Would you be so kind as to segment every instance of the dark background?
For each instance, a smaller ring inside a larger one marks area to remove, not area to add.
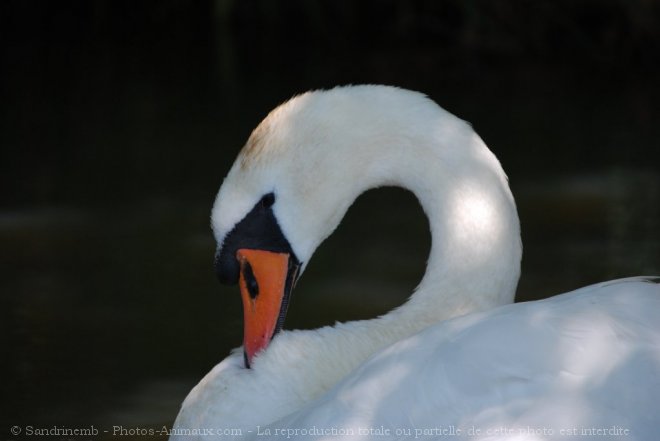
[[[660,272],[660,2],[651,0],[418,1],[234,1],[4,1],[0,3],[0,189],[0,314],[4,395],[0,439],[11,438],[9,426],[46,426],[148,427],[171,423],[186,392],[241,339],[241,310],[237,291],[217,284],[212,273],[213,240],[208,226],[211,203],[226,171],[252,129],[275,105],[304,90],[351,83],[384,83],[422,91],[450,111],[471,122],[504,165],[519,206],[525,248],[518,300],[536,299],[609,278]],[[362,196],[336,234],[320,248],[296,291],[287,327],[310,327],[382,313],[403,302],[423,273],[429,238],[426,221],[412,194],[387,188]]]

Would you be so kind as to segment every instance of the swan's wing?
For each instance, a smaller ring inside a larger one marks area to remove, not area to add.
[[[615,439],[656,440],[660,429],[660,286],[657,279],[634,278],[602,283],[542,301],[509,305],[484,313],[465,316],[434,326],[379,353],[320,399],[303,409],[271,425],[269,429],[286,428],[288,438],[308,439],[345,435],[339,439],[362,438],[369,432],[373,439],[398,438],[436,438],[458,434],[469,439],[573,439],[577,436],[600,435]]]

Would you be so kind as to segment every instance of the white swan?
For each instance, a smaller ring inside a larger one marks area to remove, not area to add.
[[[211,438],[333,438],[349,439],[426,438],[457,435],[478,439],[537,439],[576,435],[572,430],[614,430],[632,439],[652,439],[660,428],[660,287],[649,278],[627,279],[596,285],[544,301],[511,305],[519,275],[522,249],[516,207],[499,162],[469,125],[418,93],[385,86],[357,86],[305,93],[276,108],[254,131],[221,186],[212,214],[212,226],[219,245],[215,265],[222,282],[239,282],[245,310],[245,346],[221,362],[188,394],[172,430],[171,439]],[[394,184],[414,192],[428,217],[433,237],[426,274],[406,304],[381,317],[312,330],[279,332],[293,285],[321,242],[335,229],[356,197],[367,189]]]

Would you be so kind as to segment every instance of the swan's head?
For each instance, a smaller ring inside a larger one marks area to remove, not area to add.
[[[216,272],[221,282],[229,284],[239,283],[244,306],[245,325],[244,348],[248,366],[255,354],[267,346],[282,325],[291,289],[321,242],[333,232],[357,196],[366,190],[381,185],[401,185],[414,191],[419,198],[431,192],[436,198],[439,187],[449,187],[464,173],[474,173],[473,167],[495,168],[495,186],[508,188],[498,163],[468,125],[443,110],[422,94],[386,86],[354,86],[307,93],[296,97],[273,110],[252,133],[222,184],[212,211],[212,225],[218,245],[216,256]]]
[[[359,96],[363,95],[375,102],[395,90],[423,99],[422,95],[392,88],[371,86],[343,88],[307,93],[296,97],[273,110],[252,133],[222,184],[212,211],[212,225],[218,245],[215,265],[218,278],[225,284],[240,283],[245,311],[244,347],[248,364],[256,353],[265,347],[281,327],[291,289],[319,244],[336,228],[348,208],[359,194],[369,187],[368,164],[356,156],[369,155],[363,149],[376,141],[368,135],[380,121],[364,117],[365,103]],[[351,149],[361,143],[361,152],[352,157]],[[372,102],[365,107],[376,110],[379,106]]]

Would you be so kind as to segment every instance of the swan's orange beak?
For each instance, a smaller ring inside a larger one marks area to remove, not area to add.
[[[290,276],[290,269],[289,254],[251,249],[239,249],[236,254],[240,267],[239,285],[244,309],[244,352],[246,367],[250,367],[253,357],[267,347],[274,335],[278,332],[282,325],[288,304],[288,297],[296,275]]]

